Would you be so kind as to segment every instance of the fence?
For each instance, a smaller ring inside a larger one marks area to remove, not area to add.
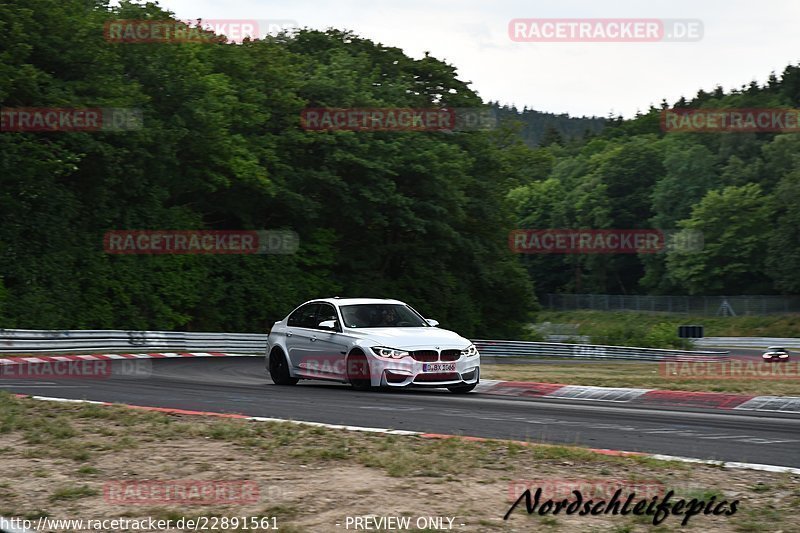
[[[543,336],[546,341],[557,343],[563,342],[588,344],[592,341],[589,336],[580,334],[580,324],[560,323],[543,322],[538,324],[531,324],[532,328]]]
[[[789,348],[800,348],[800,338],[783,338],[761,337],[708,337],[701,339],[694,339],[695,346],[710,347],[733,347],[742,348],[765,349],[770,346],[777,346]]]
[[[691,358],[695,360],[715,360],[728,357],[730,352],[724,351],[688,351],[630,347],[580,344],[568,344],[502,340],[475,340],[475,345],[483,357],[553,357],[583,359],[608,359],[623,360],[656,361],[678,358]]]
[[[0,354],[33,354],[81,352],[159,351],[178,352],[220,352],[250,354],[265,354],[267,334],[233,333],[210,333],[108,330],[30,330],[6,329],[0,331]],[[678,356],[697,357],[714,357],[725,356],[728,352],[663,350],[659,349],[579,344],[568,344],[499,340],[476,340],[475,343],[482,355],[498,357],[528,357],[532,356],[578,358],[656,360]]]
[[[678,313],[711,316],[764,315],[778,313],[800,312],[800,296],[757,296],[665,296],[588,294],[547,294],[543,304],[549,309],[562,311],[583,309],[607,311],[641,311]]]

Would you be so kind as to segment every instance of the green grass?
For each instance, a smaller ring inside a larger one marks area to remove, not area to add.
[[[279,522],[283,522],[297,517],[300,513],[300,509],[293,505],[274,505],[263,511],[261,514],[266,517],[276,517]]]
[[[800,337],[800,314],[781,314],[762,316],[743,316],[731,317],[697,316],[669,313],[629,312],[610,312],[582,310],[565,312],[553,311],[544,311],[537,314],[536,323],[550,322],[556,324],[579,324],[578,334],[591,336],[594,344],[623,344],[634,341],[640,346],[647,346],[649,333],[651,343],[662,345],[653,347],[667,347],[667,333],[676,333],[678,325],[704,325],[704,336],[787,337]]]
[[[64,500],[74,500],[82,498],[94,496],[98,494],[97,490],[91,488],[86,485],[82,485],[80,486],[63,487],[53,492],[49,499],[53,502]]]
[[[35,509],[22,514],[22,518],[29,520],[37,520],[40,518],[51,516],[47,511],[39,509]]]
[[[85,465],[81,467],[77,470],[77,474],[84,476],[94,475],[99,473],[100,471],[96,468],[89,465]]]

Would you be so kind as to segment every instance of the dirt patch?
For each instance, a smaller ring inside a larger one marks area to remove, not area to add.
[[[674,489],[676,498],[739,501],[737,513],[732,516],[695,515],[684,531],[799,531],[793,514],[800,505],[800,476],[602,456],[577,448],[525,445],[503,442],[469,442],[459,439],[432,440],[418,437],[376,435],[316,428],[287,423],[266,423],[146,413],[124,408],[63,404],[15,399],[3,394],[0,398],[0,453],[3,475],[0,485],[0,515],[29,518],[36,523],[43,516],[55,519],[177,519],[204,517],[273,517],[279,531],[353,531],[355,516],[373,531],[389,531],[387,517],[408,517],[411,530],[430,524],[426,517],[439,518],[442,529],[429,527],[426,531],[651,531],[652,517],[617,516],[527,515],[523,502],[506,522],[502,518],[514,500],[528,485],[556,495],[577,487],[588,497],[608,500],[616,488],[622,489],[622,500],[632,491],[648,497]],[[146,484],[186,482],[248,482],[258,487],[255,498],[201,504],[182,493],[184,500],[140,496]],[[108,487],[137,486],[127,497],[139,503],[121,502]],[[680,530],[681,517],[669,516],[656,531]],[[213,531],[253,531],[240,526],[216,527]],[[130,527],[118,527],[107,531],[137,531]],[[146,531],[181,531],[175,528]]]

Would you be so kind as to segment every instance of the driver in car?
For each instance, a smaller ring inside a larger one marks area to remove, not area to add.
[[[392,307],[383,310],[382,315],[381,325],[389,327],[397,326],[399,318],[396,312]]]

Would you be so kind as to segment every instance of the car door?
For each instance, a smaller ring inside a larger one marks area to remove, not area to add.
[[[346,341],[341,334],[341,322],[334,306],[328,303],[321,303],[317,311],[315,330],[309,340],[309,349],[307,354],[306,363],[310,371],[311,367],[318,373],[318,377],[336,379],[343,379],[345,375],[345,359],[348,347]],[[323,328],[320,323],[334,321],[336,325],[334,330]]]
[[[286,338],[287,355],[293,368],[298,369],[302,369],[311,348],[311,338],[314,332],[311,328],[316,325],[315,321],[318,309],[321,304],[317,302],[314,302],[303,305],[292,313],[287,321]]]

